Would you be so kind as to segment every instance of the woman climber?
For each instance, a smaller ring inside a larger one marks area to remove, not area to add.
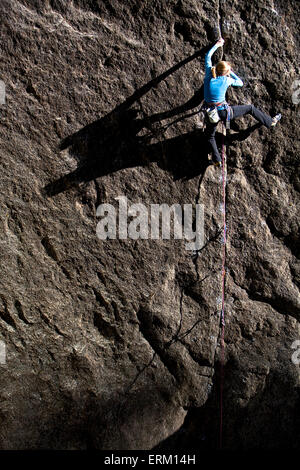
[[[225,61],[218,62],[216,66],[212,68],[212,63],[211,58],[216,49],[224,45],[224,39],[220,38],[217,42],[207,53],[205,57],[205,69],[204,92],[205,108],[207,109],[206,118],[206,133],[212,154],[213,161],[216,166],[221,166],[221,158],[216,144],[215,135],[218,120],[220,119],[224,122],[246,114],[250,114],[268,128],[276,125],[281,118],[281,114],[278,114],[273,118],[252,105],[239,105],[229,106],[226,101],[225,97],[226,91],[229,86],[243,86],[243,82],[231,69],[231,65]]]

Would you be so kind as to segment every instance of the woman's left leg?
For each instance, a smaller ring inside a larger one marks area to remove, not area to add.
[[[254,106],[255,105],[234,105],[230,107],[232,110],[231,119],[234,119],[241,116],[246,114],[250,114],[258,121],[267,127],[270,128],[272,123],[272,117],[262,111]]]

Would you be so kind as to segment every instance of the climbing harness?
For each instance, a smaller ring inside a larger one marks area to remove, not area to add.
[[[202,109],[205,111],[209,120],[212,124],[217,124],[220,120],[220,119],[218,112],[218,108],[222,106],[224,106],[226,110],[226,129],[230,129],[231,108],[229,104],[225,101],[221,101],[223,102],[210,103],[204,102]]]

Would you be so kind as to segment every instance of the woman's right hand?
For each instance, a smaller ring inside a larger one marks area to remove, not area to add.
[[[224,42],[225,42],[223,38],[220,38],[217,42],[216,44],[220,46],[223,46]]]

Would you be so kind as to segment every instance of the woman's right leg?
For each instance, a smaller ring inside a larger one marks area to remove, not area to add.
[[[231,115],[231,119],[234,119],[241,116],[246,114],[250,114],[258,121],[267,127],[270,128],[272,123],[272,118],[267,114],[257,108],[253,105],[233,105],[235,106],[231,106],[232,111]]]
[[[217,145],[215,137],[216,130],[217,128],[217,124],[212,124],[206,117],[206,126],[205,133],[209,144],[209,148],[212,153],[212,158],[213,162],[221,162],[221,159],[219,151]]]

